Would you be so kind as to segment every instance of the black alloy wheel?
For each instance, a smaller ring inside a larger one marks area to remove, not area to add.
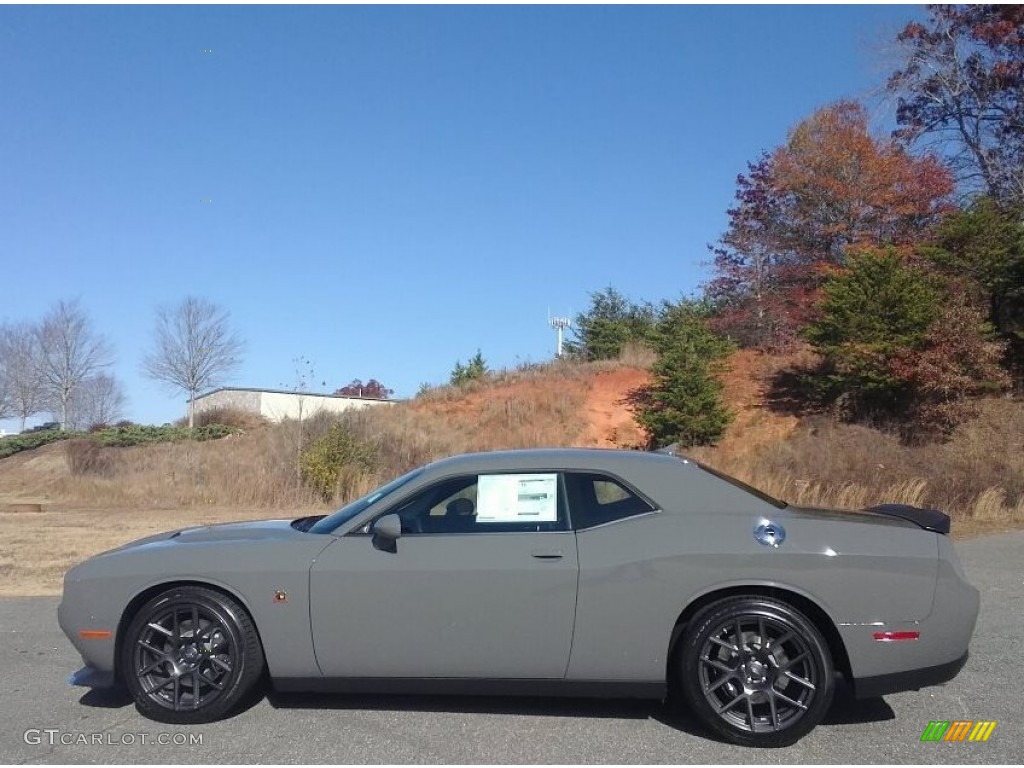
[[[834,688],[834,670],[828,645],[816,627],[792,606],[777,600],[750,596],[729,598],[710,605],[693,618],[682,640],[681,656],[682,690],[689,706],[709,728],[730,742],[750,746],[788,746],[818,725],[830,706]]]
[[[146,603],[130,622],[121,647],[121,676],[133,697],[140,713],[154,720],[173,723],[201,723],[216,720],[229,714],[254,687],[262,674],[264,663],[262,648],[252,620],[242,606],[226,595],[208,588],[185,586],[166,591]]]

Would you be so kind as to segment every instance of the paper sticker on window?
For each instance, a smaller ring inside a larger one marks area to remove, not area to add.
[[[539,522],[553,522],[557,520],[557,474],[525,474],[483,475],[478,478],[476,522],[480,523]]]

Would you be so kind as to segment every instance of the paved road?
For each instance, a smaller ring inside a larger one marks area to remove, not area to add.
[[[167,727],[142,719],[122,696],[70,688],[64,681],[80,661],[56,625],[56,598],[28,598],[0,600],[0,662],[5,686],[0,698],[0,763],[137,763],[226,763],[249,762],[320,763],[741,763],[753,762],[1021,763],[1024,758],[1024,725],[1020,683],[1024,669],[1021,650],[1024,633],[1024,532],[966,541],[958,545],[968,575],[984,596],[970,662],[958,678],[945,686],[859,702],[841,693],[826,723],[794,747],[769,751],[738,748],[709,739],[686,714],[678,714],[655,703],[616,701],[373,696],[369,697],[271,696],[226,722],[196,727]],[[930,719],[998,720],[989,743],[919,743],[919,737]],[[178,740],[201,735],[202,744],[155,744],[166,733]],[[95,738],[103,743],[59,743]],[[60,729],[51,739],[43,730]]]

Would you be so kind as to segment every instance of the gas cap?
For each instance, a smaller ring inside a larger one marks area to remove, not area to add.
[[[757,525],[753,530],[754,538],[761,544],[777,548],[784,542],[786,535],[784,527],[780,524],[770,521],[766,521]]]

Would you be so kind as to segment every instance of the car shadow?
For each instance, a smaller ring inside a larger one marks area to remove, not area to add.
[[[657,720],[694,735],[706,736],[703,727],[685,711],[676,711],[676,707],[651,700],[556,697],[399,694],[337,694],[281,692],[270,690],[266,697],[271,707],[285,709],[358,710],[467,714],[496,714],[597,719]]]
[[[829,711],[822,721],[822,725],[842,725],[879,722],[895,719],[895,713],[883,697],[860,699],[855,698],[851,688],[841,680],[837,680],[834,698]]]
[[[720,741],[718,737],[706,730],[684,705],[674,698],[664,702],[630,699],[608,699],[557,697],[438,695],[289,693],[267,690],[266,697],[270,707],[284,709],[359,710],[470,714],[500,714],[605,719],[653,720],[688,734]],[[868,723],[895,719],[894,711],[882,698],[856,699],[848,686],[838,679],[832,706],[821,725],[828,726]]]
[[[653,720],[690,735],[721,741],[718,737],[706,730],[675,696],[664,702],[630,699],[562,698],[554,697],[369,694],[283,693],[265,686],[263,690],[256,689],[234,712],[235,716],[250,709],[265,698],[270,706],[277,709],[356,710],[470,714],[500,714],[603,719]],[[822,723],[823,727],[886,721],[896,718],[893,710],[883,698],[857,699],[843,680],[837,680],[833,703]],[[90,689],[81,696],[79,703],[88,707],[114,709],[132,705],[132,698],[124,687]]]
[[[133,701],[131,695],[122,687],[118,686],[111,688],[93,688],[86,691],[79,699],[79,703],[88,707],[115,709],[130,705]]]

